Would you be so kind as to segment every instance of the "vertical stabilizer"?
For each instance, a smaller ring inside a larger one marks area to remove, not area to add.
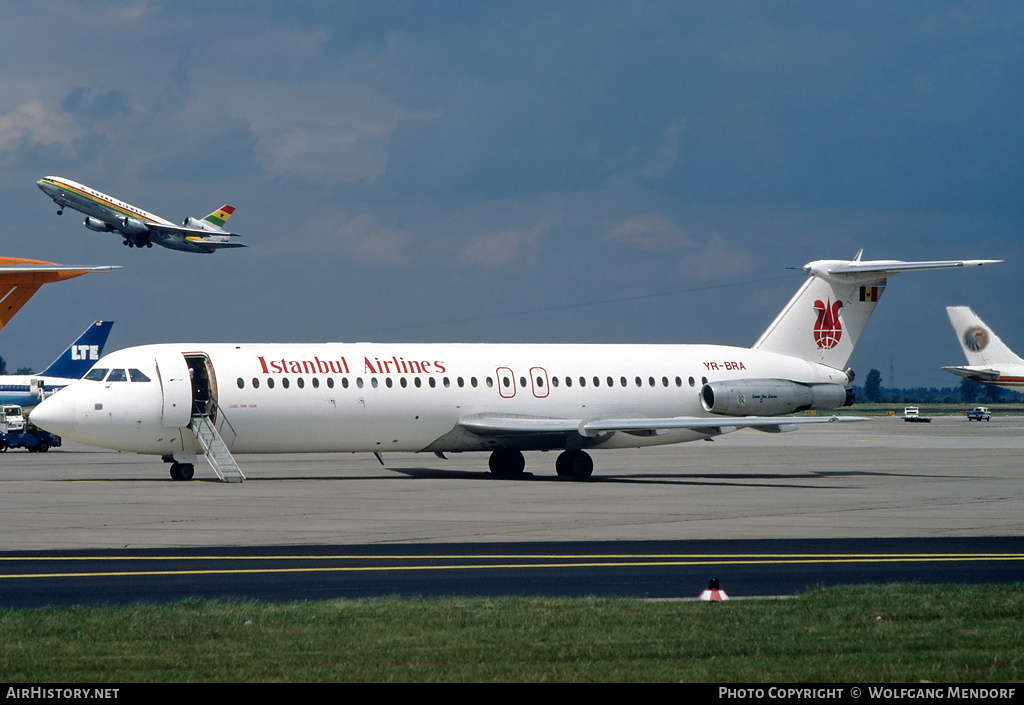
[[[39,374],[39,376],[56,377],[68,379],[79,379],[85,375],[102,355],[103,348],[109,335],[113,321],[97,321],[88,327],[78,339],[67,348],[57,360]]]
[[[853,260],[821,260],[808,263],[802,268],[811,276],[755,344],[753,348],[791,356],[841,369],[846,365],[855,345],[886,286],[887,278],[899,272],[926,269],[954,268],[996,263],[1000,260],[974,260],[906,262],[891,260],[861,261],[859,251]]]
[[[1019,364],[1024,365],[1024,361],[1008,347],[1003,342],[968,306],[947,307],[947,314],[970,366],[988,366],[1002,364]]]

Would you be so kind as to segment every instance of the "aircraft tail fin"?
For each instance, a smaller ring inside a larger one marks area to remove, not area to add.
[[[83,377],[100,357],[114,322],[110,321],[96,321],[87,328],[76,341],[69,346],[60,357],[38,375],[43,376],[77,379]]]
[[[822,260],[810,262],[802,268],[811,276],[752,347],[758,349],[796,357],[840,369],[845,366],[886,285],[888,276],[905,271],[967,267],[999,262],[1001,260],[974,260],[906,262],[894,260],[861,261],[862,250],[851,260]]]
[[[9,257],[0,257],[0,328],[4,327],[9,320],[21,309],[43,284],[70,279],[91,272],[104,271],[119,268],[119,266],[82,267],[61,265],[37,260]]]
[[[947,314],[970,366],[985,366],[1009,364],[1017,364],[1024,365],[1024,361],[1005,344],[969,307],[963,306],[947,307]]]
[[[235,210],[232,206],[225,204],[221,208],[206,216],[203,220],[212,224],[222,229]]]

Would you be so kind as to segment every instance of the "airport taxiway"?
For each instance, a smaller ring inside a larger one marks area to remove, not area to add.
[[[168,547],[587,541],[636,541],[773,538],[777,539],[1022,536],[1024,516],[1020,509],[1024,451],[1024,417],[998,416],[985,423],[969,422],[962,416],[936,416],[931,424],[911,424],[888,416],[865,422],[820,426],[782,435],[743,430],[713,441],[637,450],[594,451],[595,475],[588,483],[556,478],[553,453],[527,453],[527,477],[515,480],[495,479],[486,470],[486,454],[451,455],[446,461],[427,454],[384,454],[385,468],[370,455],[335,454],[238,456],[247,482],[225,485],[200,461],[194,482],[173,482],[159,458],[106,451],[73,444],[38,455],[16,450],[0,455],[0,521],[4,550],[142,549]]]

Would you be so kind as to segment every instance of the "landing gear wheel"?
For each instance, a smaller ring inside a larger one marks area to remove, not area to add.
[[[492,473],[500,477],[516,477],[522,475],[525,465],[525,459],[522,453],[516,450],[504,450],[499,450],[493,451],[489,459],[489,468]]]
[[[180,463],[175,462],[171,464],[170,471],[171,478],[176,481],[188,481],[192,479],[194,475],[194,467],[192,464]]]
[[[585,452],[581,450],[567,450],[560,454],[556,460],[556,471],[559,476],[582,480],[589,479],[592,475],[594,466],[592,458]]]

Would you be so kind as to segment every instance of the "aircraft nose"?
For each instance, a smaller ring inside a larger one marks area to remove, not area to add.
[[[57,393],[44,400],[29,413],[29,421],[38,427],[60,436],[72,436],[77,422],[77,409],[73,395]]]

